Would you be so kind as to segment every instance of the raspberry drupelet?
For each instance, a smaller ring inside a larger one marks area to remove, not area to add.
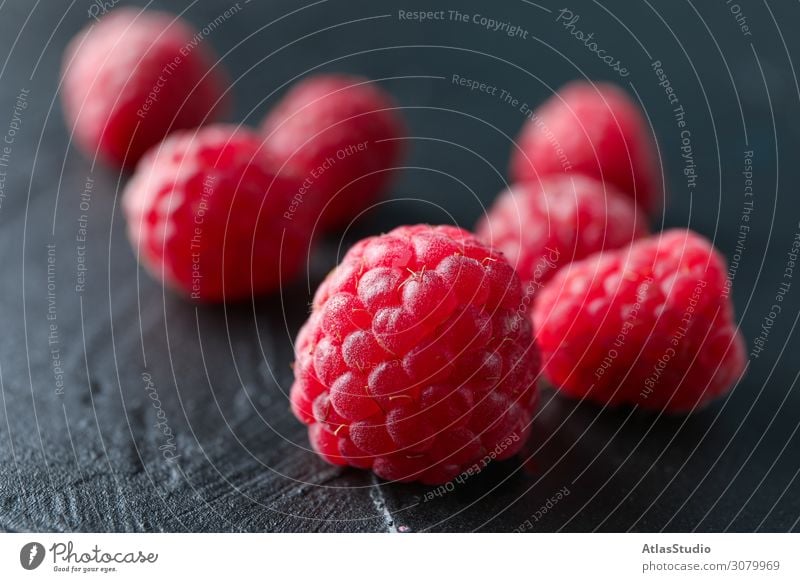
[[[639,241],[626,249],[595,254],[562,270],[546,285],[535,304],[534,320],[546,378],[564,394],[612,405],[637,405],[641,408],[674,412],[689,412],[726,393],[742,374],[746,363],[745,344],[735,322],[732,303],[727,294],[727,269],[724,260],[707,239],[691,231],[675,229]]]
[[[437,484],[446,482],[483,458],[504,459],[515,455],[527,438],[537,398],[536,382],[540,364],[529,319],[520,309],[521,287],[515,272],[500,254],[493,252],[464,230],[447,226],[403,226],[385,234],[358,242],[317,290],[309,319],[298,334],[296,345],[295,379],[290,396],[293,414],[308,426],[311,445],[329,463],[371,469],[383,479]]]

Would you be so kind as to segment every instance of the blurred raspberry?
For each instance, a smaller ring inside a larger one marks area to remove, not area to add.
[[[355,245],[317,290],[310,318],[298,335],[296,346],[295,381],[291,391],[292,411],[308,426],[311,445],[329,463],[371,469],[383,479],[445,483],[484,458],[503,459],[514,455],[526,440],[536,400],[536,380],[539,364],[528,317],[518,311],[521,299],[520,283],[509,264],[466,232],[455,227],[418,225],[397,228],[388,234],[366,239]]]
[[[727,272],[725,261],[705,238],[688,230],[671,230],[637,242],[627,249],[596,254],[559,272],[542,291],[535,304],[534,319],[546,377],[565,394],[612,405],[635,404],[647,409],[685,412],[704,405],[727,391],[743,372],[746,362],[745,346],[734,319],[733,306],[726,293]]]
[[[510,173],[514,182],[534,182],[550,175],[568,173],[581,173],[613,186],[633,198],[642,211],[652,213],[660,211],[663,205],[664,194],[658,165],[657,150],[647,123],[640,109],[621,89],[612,84],[577,81],[565,86],[535,111],[535,115],[524,126],[512,155]]]
[[[211,50],[196,38],[197,33],[184,21],[168,13],[127,8],[120,8],[110,12],[97,22],[89,25],[72,40],[65,52],[62,68],[62,97],[65,116],[79,146],[90,156],[97,154],[109,163],[132,168],[145,152],[172,131],[190,128],[219,119],[226,111],[228,104],[225,94],[228,78]]]
[[[154,276],[195,299],[202,301],[236,300],[271,291],[301,273],[309,242],[310,224],[298,218],[288,219],[287,214],[298,188],[298,182],[276,174],[275,164],[262,150],[260,137],[252,131],[226,125],[213,125],[194,131],[176,132],[142,159],[124,192],[123,206],[128,222],[129,237],[140,258]]]
[[[593,179],[577,175],[552,176],[541,181],[514,185],[500,194],[477,228],[478,235],[486,244],[503,253],[520,276],[528,303],[555,273],[570,262],[584,258],[595,252],[620,248],[647,234],[647,221],[626,195]]]
[[[281,163],[285,162],[292,172],[304,177],[307,181],[309,198],[314,200],[317,211],[322,213],[320,225],[324,228],[342,227],[376,202],[392,175],[392,171],[399,163],[403,151],[402,140],[407,130],[390,95],[362,77],[330,74],[310,77],[296,84],[263,122],[262,130],[267,140],[267,148]]]

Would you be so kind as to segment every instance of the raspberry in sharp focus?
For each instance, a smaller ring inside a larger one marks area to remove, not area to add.
[[[236,300],[271,291],[301,272],[310,242],[311,223],[298,213],[289,221],[287,214],[299,185],[282,174],[278,176],[275,164],[263,151],[260,136],[254,132],[228,125],[213,125],[199,129],[176,132],[142,158],[123,195],[123,206],[128,223],[129,238],[138,255],[153,275],[194,299],[202,301]]]
[[[90,156],[97,154],[109,163],[133,167],[147,149],[161,141],[170,131],[190,128],[218,120],[227,111],[228,99],[225,94],[229,79],[206,42],[196,43],[196,32],[185,22],[168,13],[127,8],[120,8],[111,11],[77,35],[66,48],[62,68],[62,98],[65,116],[77,143]]]
[[[296,84],[264,120],[262,128],[268,150],[279,160],[308,181],[308,197],[313,199],[321,215],[322,228],[334,228],[344,226],[379,199],[403,153],[402,138],[407,131],[391,97],[376,85],[358,76],[326,74],[309,77]]]
[[[519,312],[521,288],[516,274],[502,256],[491,251],[466,231],[454,227],[419,225],[398,228],[385,235],[366,239],[356,244],[317,290],[310,317],[299,333],[296,344],[295,381],[291,391],[292,411],[308,427],[312,447],[329,463],[371,469],[383,479],[445,483],[484,457],[504,460],[517,452],[527,437],[537,397],[536,385],[539,363],[529,319]]]
[[[646,121],[638,106],[619,88],[611,84],[576,81],[565,86],[536,110],[534,116],[525,124],[512,154],[510,172],[513,182],[536,181],[546,176],[571,172],[584,174],[614,186],[619,190],[635,199],[638,207],[649,213],[659,212],[663,205],[664,194],[658,164],[657,150]]]
[[[727,271],[724,260],[706,239],[691,231],[675,229],[639,241],[626,249],[599,253],[563,269],[546,285],[535,304],[534,313],[538,344],[542,352],[544,372],[548,380],[565,394],[612,405],[635,404],[647,409],[684,412],[703,405],[728,391],[741,375],[746,363],[744,342],[735,322],[732,304],[726,293]]]
[[[539,290],[558,270],[573,261],[582,259],[595,252],[620,248],[647,234],[647,221],[627,196],[620,193],[614,188],[587,177],[578,175],[550,176],[540,181],[514,185],[500,194],[488,212],[479,223],[477,229],[478,236],[488,245],[503,253],[520,276],[527,303],[531,303]]]

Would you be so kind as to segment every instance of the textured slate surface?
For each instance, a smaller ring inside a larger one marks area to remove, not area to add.
[[[250,306],[197,308],[164,291],[137,268],[125,238],[116,195],[127,178],[92,163],[71,148],[56,97],[60,53],[71,35],[88,21],[92,2],[0,2],[0,140],[13,131],[0,178],[0,395],[0,529],[10,531],[331,531],[690,530],[797,530],[800,516],[800,458],[797,332],[800,282],[792,283],[760,354],[729,398],[690,418],[669,418],[577,405],[547,392],[530,441],[520,459],[499,464],[437,496],[430,487],[381,484],[365,473],[328,467],[309,453],[303,428],[289,415],[286,394],[291,382],[291,340],[303,319],[311,291],[344,248],[358,237],[409,222],[451,222],[470,227],[503,184],[511,138],[524,120],[521,113],[499,98],[452,84],[453,73],[491,84],[534,106],[565,81],[581,76],[621,80],[642,99],[659,141],[673,200],[662,220],[665,226],[689,225],[711,237],[729,255],[736,250],[744,199],[744,151],[753,150],[754,206],[733,282],[737,312],[751,348],[777,295],[800,218],[797,201],[800,94],[792,65],[799,46],[793,27],[800,14],[797,3],[741,1],[741,9],[752,34],[746,35],[725,3],[571,1],[577,25],[631,70],[622,80],[556,20],[559,5],[546,1],[422,3],[327,1],[240,2],[234,14],[206,33],[235,77],[236,120],[254,125],[294,77],[316,70],[340,70],[368,74],[397,95],[411,127],[411,154],[386,203],[368,214],[341,240],[327,240],[311,264],[309,280]],[[397,10],[454,8],[522,26],[528,38],[510,37],[473,23],[400,21]],[[673,110],[650,65],[660,59],[686,113],[699,185],[688,189]],[[203,28],[233,5],[207,2],[158,2]],[[86,227],[86,288],[77,292],[78,230]],[[91,180],[88,209],[80,203]]]

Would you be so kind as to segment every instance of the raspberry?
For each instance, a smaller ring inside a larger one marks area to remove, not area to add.
[[[604,83],[596,84],[580,81],[568,84],[536,110],[535,114],[523,128],[512,156],[510,171],[513,182],[536,181],[546,176],[568,172],[585,174],[613,186],[632,197],[644,211],[652,213],[661,210],[664,197],[658,168],[656,146],[648,130],[648,124],[636,104],[620,89],[613,85]]]
[[[121,7],[110,12],[98,22],[87,27],[72,40],[65,53],[62,69],[62,97],[65,116],[78,144],[90,156],[97,154],[112,164],[132,168],[147,149],[159,142],[171,131],[195,127],[220,118],[228,107],[225,92],[228,76],[216,66],[217,58],[205,45],[197,43],[195,31],[185,22],[168,13]]]
[[[128,222],[129,237],[140,258],[155,276],[194,299],[205,301],[235,300],[270,291],[300,272],[309,240],[310,224],[299,219],[289,220],[285,216],[300,183],[277,175],[274,163],[263,151],[260,137],[251,131],[225,125],[213,125],[197,130],[176,132],[143,157],[123,194],[123,206]]]
[[[329,463],[371,469],[383,479],[437,484],[446,482],[480,460],[513,457],[527,438],[536,400],[536,382],[539,364],[529,319],[516,313],[521,297],[521,286],[510,264],[465,231],[454,227],[420,225],[400,227],[385,235],[366,239],[356,244],[316,291],[311,316],[297,336],[295,374],[290,399],[295,416],[309,426],[309,438],[314,449]]]
[[[593,179],[577,175],[552,176],[541,181],[515,185],[501,193],[487,214],[479,223],[477,229],[478,236],[486,243],[504,254],[520,275],[529,301],[542,286],[563,266],[599,251],[620,248],[647,233],[646,220],[627,196]]]
[[[267,148],[279,160],[307,180],[308,197],[313,199],[321,215],[322,228],[335,228],[345,225],[373,204],[390,179],[392,170],[399,162],[403,150],[401,139],[405,134],[404,123],[395,110],[395,105],[391,97],[377,86],[360,77],[343,75],[320,75],[310,77],[295,85],[264,121],[262,128],[267,140]]]
[[[745,365],[745,346],[734,320],[733,306],[727,295],[727,270],[724,260],[707,240],[692,231],[676,229],[636,242],[628,249],[599,253],[562,269],[544,288],[533,307],[546,378],[567,395],[613,405],[630,404],[647,409],[680,412],[690,411],[725,393],[743,372]]]

